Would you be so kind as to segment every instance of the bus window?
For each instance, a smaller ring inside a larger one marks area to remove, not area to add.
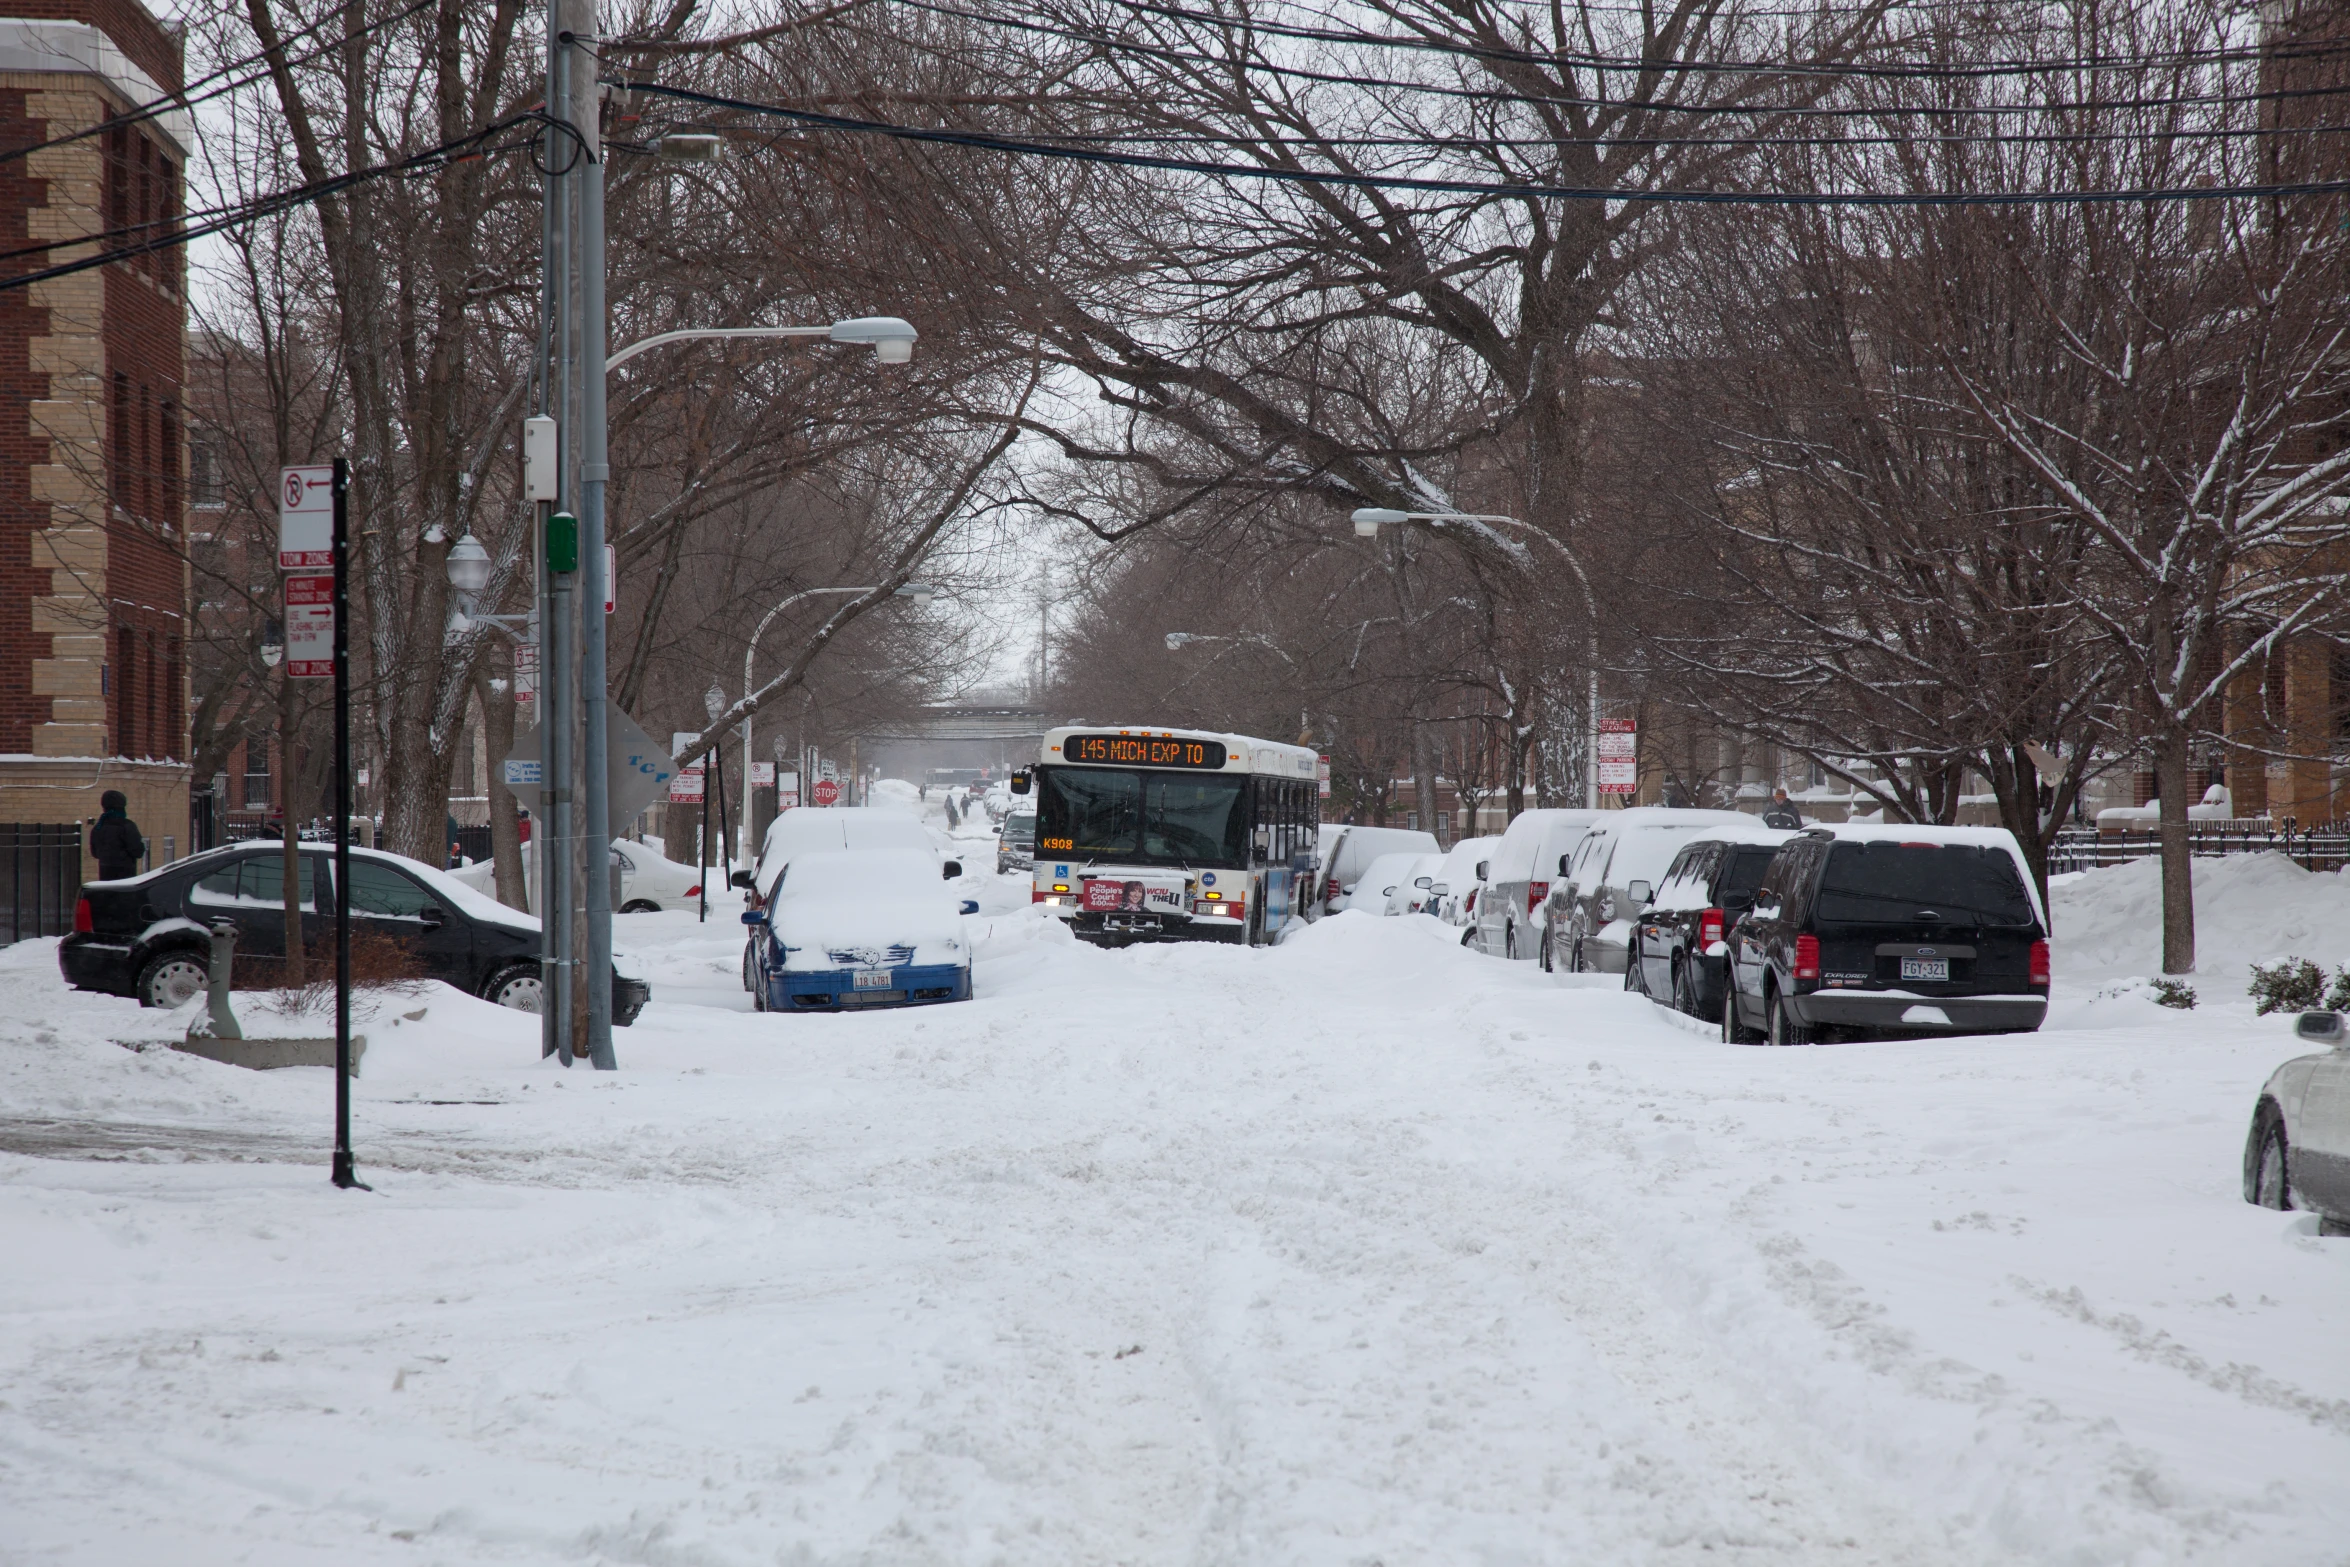
[[[1230,777],[1200,778],[1153,773],[1145,777],[1147,827],[1144,836],[1144,852],[1150,859],[1221,865],[1248,863],[1247,824],[1243,792],[1246,779]]]
[[[1141,793],[1139,776],[1129,772],[1052,768],[1043,773],[1038,812],[1037,854],[1114,855],[1136,853],[1140,814]]]

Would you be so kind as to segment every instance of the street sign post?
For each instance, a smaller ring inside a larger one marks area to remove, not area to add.
[[[279,568],[284,571],[329,569],[333,564],[333,534],[335,507],[338,495],[335,465],[304,465],[281,468]]]
[[[778,773],[777,810],[781,811],[798,807],[800,803],[799,791],[800,779],[798,772],[793,770],[783,770]]]
[[[347,460],[337,457],[329,470],[329,563],[332,567],[331,590],[334,739],[336,974],[336,1126],[331,1180],[337,1187],[367,1189],[356,1177],[350,1134],[351,1000],[350,846],[352,799],[352,772],[350,752],[350,712],[348,584],[348,508],[349,470]],[[285,496],[293,497],[293,484],[286,484]]]

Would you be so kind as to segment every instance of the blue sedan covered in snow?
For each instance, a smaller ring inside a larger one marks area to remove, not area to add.
[[[939,861],[924,850],[892,849],[806,853],[791,859],[764,907],[743,914],[744,924],[754,927],[753,1006],[762,1011],[812,1011],[957,1001],[971,998],[971,954],[960,916],[977,911],[977,903],[958,899],[942,884]]]

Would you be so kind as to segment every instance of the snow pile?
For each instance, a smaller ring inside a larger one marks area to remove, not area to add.
[[[2204,1000],[2241,998],[2251,965],[2289,955],[2309,958],[2328,970],[2350,960],[2350,879],[2338,873],[2311,873],[2278,853],[2193,860],[2197,969]],[[2159,860],[2149,857],[2116,867],[2050,878],[2057,990],[2160,972],[2161,904]]]
[[[0,1562],[167,1563],[1271,1563],[2338,1564],[2350,1529],[2350,1243],[2240,1201],[2238,1159],[2252,1092],[2294,1044],[2284,1020],[2095,1003],[2127,1026],[1801,1050],[1741,1049],[1595,975],[1557,979],[1467,952],[1436,922],[1340,914],[1275,947],[1087,948],[1028,904],[1019,878],[974,875],[975,1002],[860,1016],[751,1015],[737,979],[739,902],[631,925],[657,991],[609,1075],[540,1060],[535,1021],[438,988],[379,999],[353,1113],[364,1194],[326,1185],[329,1073],[248,1073],[156,1048],[182,1020],[60,986],[51,942],[0,953],[0,1241],[0,1531]]]

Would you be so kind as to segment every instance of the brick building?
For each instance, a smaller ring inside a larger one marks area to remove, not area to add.
[[[0,294],[0,821],[62,822],[95,817],[102,789],[123,789],[158,858],[188,847],[184,378],[184,264],[177,250],[143,255]],[[189,129],[184,113],[83,134],[182,85],[182,44],[134,0],[0,0],[0,156],[0,214],[0,278],[91,256],[109,232],[157,233],[179,221]]]

